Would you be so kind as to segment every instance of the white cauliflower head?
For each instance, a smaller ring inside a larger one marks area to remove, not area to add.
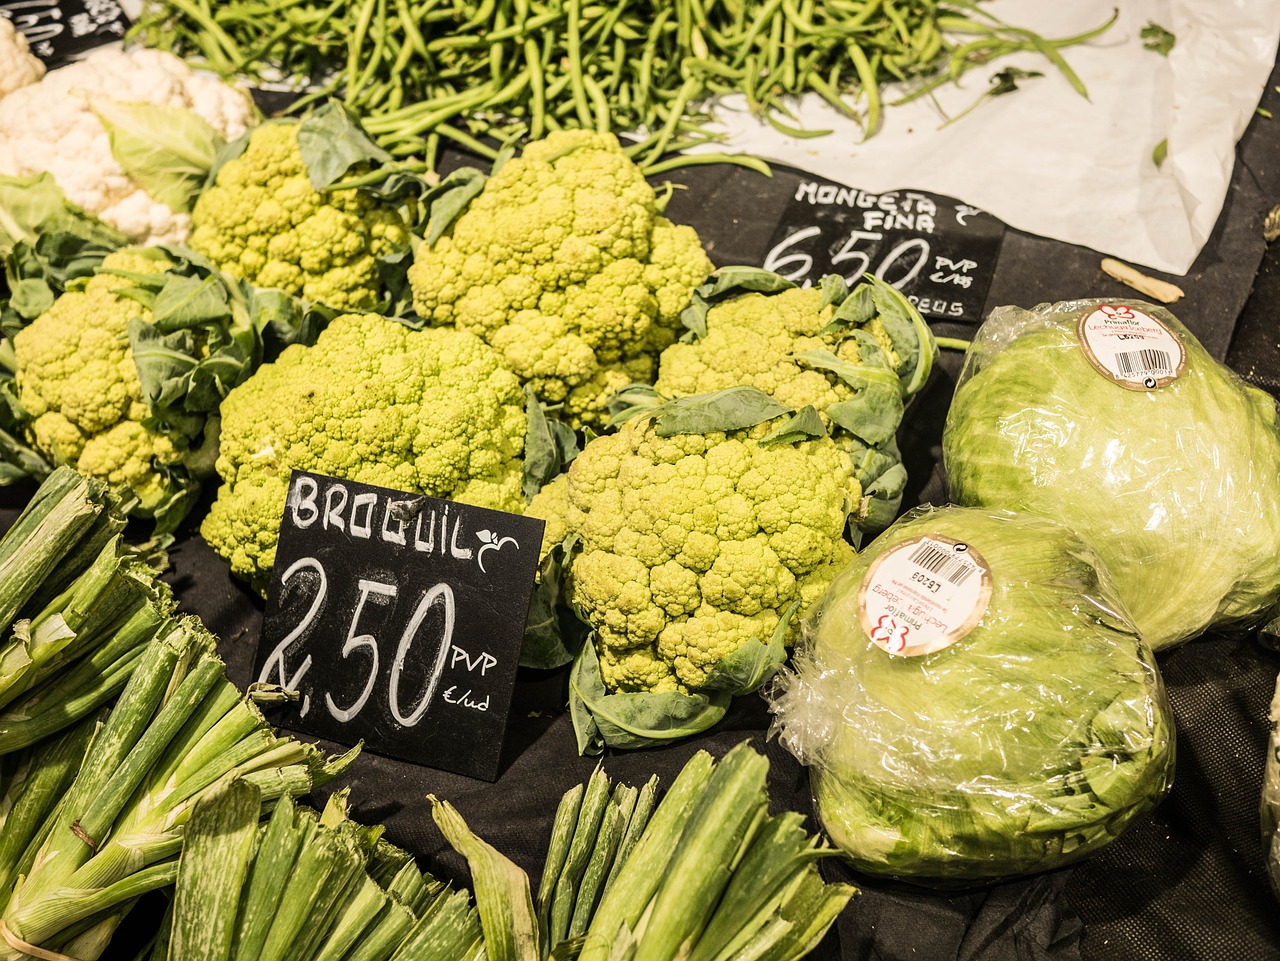
[[[31,53],[25,36],[15,28],[11,20],[0,14],[0,99],[20,88],[39,81],[45,74],[45,67],[42,61]]]
[[[155,200],[120,167],[111,154],[108,133],[90,107],[94,98],[106,96],[120,103],[143,102],[192,111],[229,140],[239,137],[255,121],[255,110],[247,93],[189,65],[172,54],[158,50],[102,48],[79,61],[48,73],[40,82],[23,87],[0,100],[0,173],[23,177],[49,171],[71,202],[100,217],[139,244],[181,243],[190,231],[190,218]]]

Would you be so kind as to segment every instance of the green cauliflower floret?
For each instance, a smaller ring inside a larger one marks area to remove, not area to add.
[[[616,372],[636,370],[649,381],[657,352],[674,341],[680,315],[695,288],[707,279],[713,267],[692,228],[675,225],[660,215],[655,193],[613,136],[578,130],[557,132],[529,145],[521,156],[505,163],[486,183],[482,191],[433,245],[420,244],[408,274],[417,313],[433,326],[451,325],[479,335],[501,352],[509,366],[548,404],[566,403],[564,418],[575,427],[605,424],[605,397],[627,384]]]
[[[223,271],[262,287],[278,288],[305,299],[345,310],[372,310],[381,300],[378,260],[408,246],[410,234],[398,211],[355,189],[321,192],[313,189],[298,146],[296,123],[268,123],[254,130],[243,153],[220,168],[213,185],[202,193],[193,210],[189,245],[215,262]]]
[[[139,498],[138,512],[147,515],[164,505],[175,492],[173,474],[187,452],[166,435],[147,427],[148,412],[128,336],[128,323],[133,317],[149,324],[152,312],[117,292],[132,281],[104,271],[116,270],[159,275],[169,266],[168,261],[130,249],[107,255],[100,271],[91,277],[82,289],[64,292],[45,313],[14,335],[17,399],[29,418],[25,431],[36,449],[57,464],[64,464],[114,485],[125,485]]]
[[[751,641],[767,644],[781,627],[784,645],[793,642],[800,617],[822,594],[834,574],[854,553],[843,537],[848,511],[862,496],[848,455],[827,437],[786,445],[762,446],[757,442],[776,422],[729,433],[659,435],[652,419],[628,421],[616,433],[592,439],[572,463],[568,473],[535,496],[528,512],[548,519],[563,511],[554,536],[578,536],[568,563],[569,601],[594,630],[602,678],[609,692],[697,692],[706,688],[719,663]]]
[[[230,563],[232,571],[264,589],[274,562],[279,523],[291,470],[299,469],[511,512],[522,510],[522,456],[526,427],[524,397],[519,382],[494,350],[467,332],[431,329],[416,331],[375,314],[348,314],[334,319],[312,347],[290,346],[227,396],[223,403],[219,454],[216,468],[224,483],[201,529],[202,536]]]
[[[678,339],[683,332],[679,317],[690,301],[690,293],[706,280],[708,275],[708,262],[696,231],[688,225],[675,224],[663,217],[657,217],[651,237],[651,255],[645,270],[645,278],[658,302],[658,311],[655,323],[649,329],[648,346],[655,356]]]

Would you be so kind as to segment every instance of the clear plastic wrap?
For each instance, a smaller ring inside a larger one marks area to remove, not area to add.
[[[1090,541],[1110,571],[1122,600],[1147,640],[1158,651],[1224,623],[1260,619],[1275,607],[1280,595],[1280,445],[1275,399],[1248,385],[1211,357],[1169,310],[1140,301],[1083,300],[1042,305],[1032,310],[998,307],[980,329],[966,358],[944,431],[943,448],[951,500],[964,505],[1034,512],[1068,525]]]
[[[1267,747],[1260,812],[1264,850],[1271,885],[1276,897],[1280,899],[1280,678],[1278,678],[1276,689],[1270,707],[1269,718],[1273,725]]]
[[[1105,845],[1167,793],[1173,779],[1174,737],[1169,705],[1151,651],[1122,611],[1096,556],[1074,533],[1046,518],[954,507],[916,509],[878,538],[838,575],[807,624],[791,670],[774,683],[774,732],[809,768],[818,814],[828,835],[855,867],[865,872],[925,882],[974,882],[1026,874],[1069,863]]]

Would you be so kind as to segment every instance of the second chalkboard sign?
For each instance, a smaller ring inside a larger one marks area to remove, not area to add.
[[[295,470],[291,478],[256,663],[256,680],[295,692],[296,699],[269,711],[277,724],[349,745],[363,738],[368,750],[491,781],[497,776],[525,621],[536,571],[543,524],[539,520]]]
[[[798,176],[794,192],[774,232],[762,266],[800,284],[815,283],[826,274],[838,274],[855,284],[867,271],[898,288],[926,317],[961,322],[979,323],[1005,231],[1005,224],[981,210],[943,196],[908,190],[874,194],[797,171],[787,171]]]
[[[130,26],[130,21],[117,0],[17,0],[17,2],[0,2],[0,15],[10,18],[18,30],[25,35],[33,52],[51,69],[62,66],[97,47],[112,43],[119,43]]]

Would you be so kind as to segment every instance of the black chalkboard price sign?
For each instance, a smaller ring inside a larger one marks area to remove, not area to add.
[[[276,724],[349,745],[362,738],[371,751],[487,780],[496,778],[543,528],[539,520],[296,470],[292,475],[256,661],[256,680],[296,692],[295,699],[267,710]]]
[[[32,50],[50,68],[56,68],[97,47],[112,42],[119,42],[129,27],[130,22],[117,0],[15,0],[15,2],[0,2],[0,15],[10,18],[17,29],[25,35]]]
[[[792,196],[775,230],[761,266],[799,283],[816,283],[824,274],[839,274],[852,283],[868,272],[897,287],[927,318],[979,323],[1005,231],[1005,224],[979,209],[939,195],[908,190],[874,194],[804,173],[797,176]]]

